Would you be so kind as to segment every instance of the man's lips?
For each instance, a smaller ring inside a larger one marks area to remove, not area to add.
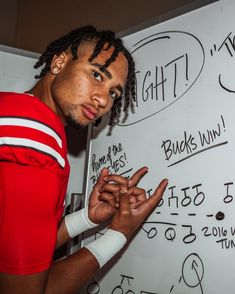
[[[90,106],[84,105],[83,106],[83,112],[84,116],[90,120],[94,120],[96,117],[98,113],[98,111],[94,108]]]

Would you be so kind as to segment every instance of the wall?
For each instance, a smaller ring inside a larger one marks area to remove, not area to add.
[[[1,0],[0,7],[0,44],[2,44],[10,46],[15,46],[16,34],[16,30],[18,18],[19,0]]]
[[[97,1],[53,0],[48,1],[44,0],[39,1],[21,0],[3,0],[0,7],[0,44],[10,45],[15,47],[37,52],[41,52],[44,49],[48,42],[75,27],[87,24],[93,24],[99,28],[110,29],[119,32],[129,28],[150,19],[166,13],[170,11],[199,0],[147,0],[143,1],[127,0],[112,1],[108,0]]]

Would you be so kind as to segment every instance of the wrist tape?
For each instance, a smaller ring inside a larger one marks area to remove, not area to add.
[[[65,222],[68,233],[71,238],[75,237],[76,236],[89,229],[96,227],[98,224],[92,223],[88,216],[88,207],[86,207],[82,209],[74,212],[65,216]]]
[[[108,261],[119,251],[122,249],[125,244],[127,240],[124,234],[121,233],[121,232],[110,229],[109,229],[105,232],[106,233],[94,241],[83,247],[87,248],[93,255],[94,255],[98,262],[100,266],[100,268]]]

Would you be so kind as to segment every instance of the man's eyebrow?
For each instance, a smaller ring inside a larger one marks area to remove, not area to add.
[[[112,74],[105,68],[102,67],[104,66],[98,63],[92,63],[90,64],[96,67],[102,72],[110,79],[112,78]],[[121,85],[117,85],[117,87],[116,87],[120,92],[121,93],[120,96],[122,96],[124,92],[124,90],[122,86]]]
[[[109,78],[112,78],[112,74],[105,68],[103,68],[103,65],[96,63],[91,63],[92,65],[96,67],[102,72]]]

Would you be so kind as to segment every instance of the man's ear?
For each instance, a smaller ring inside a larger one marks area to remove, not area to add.
[[[51,63],[50,68],[52,74],[55,75],[59,73],[63,68],[67,62],[68,58],[67,54],[64,52],[63,52],[58,55],[54,55],[54,56]]]

